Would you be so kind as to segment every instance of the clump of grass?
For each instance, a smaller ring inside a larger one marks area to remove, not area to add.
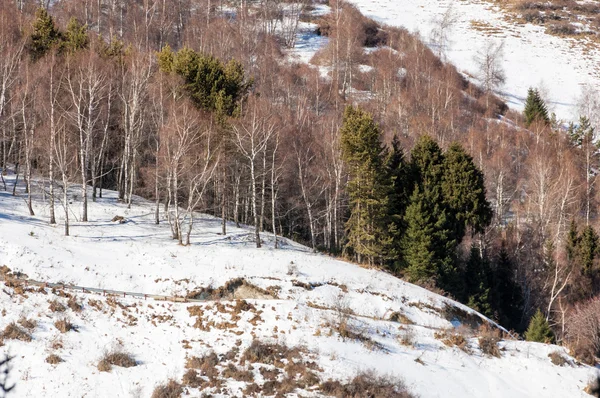
[[[359,373],[349,382],[344,384],[338,381],[329,380],[320,385],[321,392],[329,396],[340,397],[361,397],[384,398],[412,398],[413,396],[408,390],[403,380],[389,376],[380,376],[371,371]]]
[[[439,332],[435,332],[434,335],[435,338],[442,341],[446,346],[453,347],[455,346],[465,352],[470,353],[469,345],[467,340],[463,334],[456,331],[444,330]]]
[[[112,370],[112,366],[117,366],[127,368],[132,367],[137,365],[136,361],[131,354],[118,350],[105,353],[103,357],[100,360],[97,366],[98,370],[102,372],[108,372]]]
[[[72,311],[77,312],[77,313],[82,311],[83,307],[82,304],[77,301],[75,297],[70,297],[67,303],[67,305]]]
[[[561,352],[557,351],[554,351],[550,353],[549,352],[548,356],[553,364],[559,366],[563,366],[568,363],[567,359],[563,356]]]
[[[183,390],[182,385],[176,381],[171,379],[165,383],[156,387],[153,392],[151,398],[178,398],[182,396]]]
[[[46,357],[45,361],[50,364],[52,364],[54,365],[64,361],[63,360],[60,356],[59,356],[55,354],[52,354],[47,357]]]
[[[74,325],[66,318],[62,318],[56,321],[55,320],[54,326],[62,333],[66,333],[70,331],[75,329]]]
[[[34,330],[37,325],[37,321],[33,319],[29,319],[23,316],[17,321],[19,325],[20,325],[24,328],[30,331]]]
[[[479,346],[482,352],[487,355],[497,357],[501,356],[500,350],[497,343],[501,340],[500,333],[497,329],[493,329],[487,325],[483,325],[479,331]]]
[[[66,309],[65,305],[64,305],[60,302],[58,300],[54,299],[54,300],[49,301],[49,309],[53,312],[64,312]]]
[[[24,341],[29,343],[32,339],[31,335],[26,331],[15,323],[16,322],[12,322],[6,326],[1,335],[2,339],[6,339],[6,340],[10,339]]]

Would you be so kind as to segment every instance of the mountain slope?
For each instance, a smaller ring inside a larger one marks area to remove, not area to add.
[[[600,82],[600,71],[598,67],[600,53],[595,46],[585,46],[587,42],[566,37],[559,37],[547,34],[544,27],[528,24],[518,24],[506,15],[501,8],[488,1],[388,0],[348,0],[355,4],[364,15],[377,21],[392,26],[401,26],[411,31],[418,31],[435,52],[439,50],[433,41],[431,33],[445,15],[450,22],[443,33],[447,37],[443,51],[448,60],[468,75],[477,76],[478,68],[475,57],[489,42],[504,43],[502,63],[506,76],[506,82],[499,93],[511,107],[522,111],[528,87],[540,87],[545,94],[550,111],[555,112],[559,119],[574,120],[578,119],[577,102],[584,86],[597,87]]]
[[[14,283],[0,290],[0,331],[21,318],[38,322],[29,332],[32,341],[13,340],[5,336],[1,350],[14,355],[11,379],[17,386],[13,396],[150,396],[154,387],[170,378],[182,381],[187,359],[215,352],[222,355],[216,366],[221,376],[204,380],[201,392],[224,396],[253,395],[245,388],[254,383],[266,390],[270,370],[289,375],[292,353],[281,364],[251,365],[243,361],[254,340],[301,348],[298,363],[311,368],[320,379],[348,380],[361,371],[373,370],[376,374],[401,376],[410,391],[422,397],[585,397],[583,390],[596,370],[575,363],[561,347],[505,339],[499,343],[499,358],[481,352],[474,324],[488,323],[485,319],[462,305],[374,269],[368,269],[315,253],[291,241],[283,240],[282,249],[274,249],[272,236],[264,233],[265,248],[255,249],[251,230],[230,225],[227,236],[219,235],[220,220],[203,215],[196,220],[191,246],[183,247],[170,240],[168,224],[153,225],[153,204],[138,198],[130,209],[117,201],[114,191],[90,205],[90,223],[73,223],[71,237],[62,236],[62,227],[46,224],[47,202],[40,195],[33,201],[37,216],[28,216],[21,185],[16,198],[0,190],[0,264],[36,280],[145,293],[218,298],[218,302],[178,303],[57,290],[32,288]],[[115,366],[111,372],[100,372],[96,366],[106,351],[126,350],[138,363],[129,369]],[[316,385],[306,384],[294,391],[299,396],[322,396]],[[61,333],[53,323],[66,317],[78,330]],[[555,366],[547,355],[558,350],[568,363],[564,366]],[[72,215],[79,217],[78,192],[72,191]],[[225,372],[230,365],[251,372],[251,376]],[[44,361],[52,353],[65,360],[52,366]],[[55,300],[68,308],[54,312],[50,307]],[[124,224],[110,222],[116,214],[127,218]],[[81,311],[67,307],[69,301],[83,305]],[[187,387],[192,396],[200,396],[200,388]],[[455,340],[462,349],[449,342],[458,335],[467,341]],[[15,176],[6,176],[10,185]],[[241,297],[247,301],[229,301]]]

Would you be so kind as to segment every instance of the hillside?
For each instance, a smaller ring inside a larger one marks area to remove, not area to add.
[[[478,68],[475,59],[478,53],[490,43],[504,43],[502,63],[506,76],[506,83],[498,92],[511,107],[522,111],[528,87],[539,87],[544,91],[549,108],[561,119],[569,121],[578,119],[577,102],[585,86],[596,87],[600,84],[600,74],[597,66],[600,54],[596,45],[585,37],[563,35],[559,36],[546,33],[546,27],[521,21],[493,2],[485,1],[390,0],[365,1],[361,0],[348,1],[356,5],[365,16],[390,26],[402,26],[412,32],[419,32],[433,50],[439,52],[438,41],[433,40],[432,31],[439,28],[441,20],[446,19],[442,53],[461,71],[471,76],[477,76]]]
[[[171,378],[181,382],[187,358],[202,357],[213,351],[219,355],[200,382],[187,379],[190,394],[210,393],[214,396],[255,396],[247,386],[256,383],[264,390],[261,396],[269,396],[264,381],[285,379],[283,369],[294,375],[288,360],[249,367],[247,361],[266,361],[261,355],[251,360],[247,350],[254,339],[287,347],[302,347],[299,353],[283,353],[301,368],[309,367],[322,380],[332,379],[345,381],[362,371],[402,377],[409,391],[423,397],[567,397],[586,397],[583,391],[595,369],[575,363],[561,347],[513,340],[499,341],[499,358],[482,353],[474,325],[488,321],[459,304],[377,270],[364,268],[313,252],[284,238],[280,249],[273,249],[271,235],[263,233],[264,248],[253,248],[251,229],[230,226],[226,236],[220,235],[220,220],[199,214],[194,228],[191,246],[179,246],[171,239],[168,224],[153,225],[153,205],[136,196],[130,209],[116,200],[116,193],[107,191],[105,197],[90,205],[90,223],[73,222],[71,238],[62,236],[62,227],[47,225],[45,200],[37,194],[34,201],[35,216],[28,216],[23,186],[19,185],[16,196],[0,190],[0,263],[35,280],[144,293],[219,299],[202,303],[185,303],[38,288],[16,285],[4,286],[0,294],[0,331],[17,320],[29,327],[30,341],[14,340],[4,333],[2,352],[14,355],[10,380],[17,384],[12,397],[39,396],[149,396],[155,386]],[[132,355],[138,366],[101,372],[96,367],[104,353],[121,349]],[[305,387],[288,396],[322,396],[314,382],[295,385]],[[76,330],[61,333],[53,323],[66,317]],[[547,354],[558,351],[567,362],[562,366],[553,365]],[[71,193],[73,217],[79,218],[78,192]],[[51,353],[59,356],[64,362],[49,364],[44,361]],[[234,373],[228,362],[237,364],[244,357],[247,362]],[[239,277],[245,282],[229,283],[230,291],[216,289]],[[110,222],[116,214],[125,217],[125,223]],[[276,391],[286,391],[281,384],[269,384]],[[279,377],[266,372],[281,367]],[[5,177],[11,186],[15,175]],[[235,296],[247,301],[228,301]]]

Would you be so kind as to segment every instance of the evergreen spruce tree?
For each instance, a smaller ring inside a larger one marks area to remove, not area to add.
[[[524,110],[525,123],[528,128],[533,122],[538,121],[548,124],[550,123],[550,120],[545,102],[544,102],[539,93],[537,89],[529,88]]]
[[[74,53],[79,50],[87,48],[89,44],[89,39],[87,29],[87,25],[80,24],[78,20],[73,16],[69,21],[64,35],[64,39],[62,43],[62,47],[69,53]]]
[[[551,329],[546,319],[540,310],[538,309],[534,316],[531,319],[528,328],[525,333],[525,337],[527,341],[531,341],[552,344],[550,343],[554,343],[554,334]]]
[[[518,283],[515,281],[514,268],[507,251],[505,243],[503,242],[493,270],[491,288],[492,288],[491,299],[496,318],[500,324],[509,329],[520,330],[521,319],[523,307],[523,298],[522,291]]]
[[[583,230],[579,239],[579,243],[577,251],[583,275],[587,277],[593,278],[595,272],[594,261],[598,253],[599,247],[599,238],[594,229],[590,226],[586,226]]]
[[[345,109],[343,124],[340,130],[341,140],[342,158],[347,167],[349,178],[347,189],[349,197],[350,216],[346,224],[347,236],[346,250],[353,254],[359,262],[366,261],[372,263],[381,262],[388,257],[385,251],[391,244],[387,231],[388,197],[391,188],[383,162],[385,153],[381,140],[381,132],[370,114],[358,108],[349,106]]]
[[[388,251],[391,261],[390,265],[392,270],[396,271],[405,267],[405,264],[402,258],[401,241],[406,229],[406,224],[404,220],[406,210],[414,184],[409,175],[408,168],[401,145],[396,135],[392,138],[391,148],[386,159],[385,166],[389,176],[389,181],[391,185],[391,189],[388,198],[388,216],[390,221],[388,225],[388,231],[391,241],[391,246]]]
[[[444,200],[453,218],[454,239],[460,244],[469,226],[473,232],[482,232],[484,228],[490,224],[493,214],[491,207],[486,197],[485,183],[482,171],[475,165],[471,156],[466,153],[460,144],[454,143],[449,147],[444,156],[444,170],[442,182],[442,189]]]
[[[54,21],[45,8],[39,8],[36,13],[36,18],[33,24],[33,31],[30,36],[28,46],[29,51],[31,58],[35,61],[41,58],[54,46],[59,45],[62,38],[60,32],[56,26]]]
[[[410,198],[405,216],[406,228],[406,233],[403,240],[403,251],[409,279],[414,282],[422,282],[428,279],[433,279],[438,286],[451,292],[457,289],[452,285],[457,282],[456,251],[457,243],[454,236],[451,220],[443,197],[442,186],[444,159],[442,152],[436,142],[427,136],[422,136],[411,152],[411,159],[410,166],[412,175],[415,180],[415,188]]]
[[[467,301],[467,305],[486,316],[491,318],[493,315],[489,282],[489,265],[487,259],[481,257],[480,250],[472,246],[465,270],[465,286]]]

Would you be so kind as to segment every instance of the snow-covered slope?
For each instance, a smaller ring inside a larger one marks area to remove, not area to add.
[[[347,380],[360,371],[373,370],[380,375],[400,375],[412,392],[424,397],[585,397],[583,390],[596,370],[575,363],[561,347],[510,340],[500,341],[500,358],[482,354],[477,338],[466,325],[485,320],[465,307],[378,270],[368,269],[316,253],[285,239],[281,249],[274,249],[272,236],[264,233],[265,247],[256,250],[250,229],[230,227],[227,236],[220,235],[219,220],[204,215],[197,221],[190,246],[180,247],[170,238],[167,224],[154,225],[152,204],[138,198],[130,209],[117,201],[114,191],[90,205],[90,223],[74,222],[71,237],[62,237],[63,227],[47,225],[47,202],[37,194],[33,205],[37,215],[29,217],[21,186],[16,197],[0,190],[0,264],[37,280],[152,294],[183,295],[208,287],[217,288],[236,278],[244,278],[245,288],[235,293],[249,302],[227,302],[227,293],[219,303],[178,303],[57,290],[3,286],[0,290],[0,332],[13,322],[23,318],[38,321],[29,333],[32,341],[13,340],[5,336],[0,352],[14,355],[11,380],[16,383],[14,397],[103,397],[150,396],[155,386],[171,378],[181,381],[187,357],[202,356],[213,350],[222,355],[219,367],[224,383],[218,387],[203,386],[216,396],[245,396],[252,381],[242,381],[226,376],[227,361],[237,361],[254,339],[303,348],[305,359],[316,362],[315,371],[321,379]],[[105,352],[117,349],[128,351],[138,363],[129,368],[114,367],[111,372],[100,372],[96,366]],[[459,332],[467,338],[464,350],[443,344],[443,335]],[[268,376],[257,365],[243,365],[258,386],[262,386]],[[67,306],[69,296],[84,307],[53,312],[49,307],[54,300]],[[61,333],[53,324],[65,316],[78,330]],[[547,354],[558,350],[567,360],[566,366],[554,366]],[[72,215],[79,217],[78,192],[73,191]],[[51,353],[60,356],[64,362],[52,365],[44,361]],[[322,396],[313,388],[305,387],[298,396]],[[124,216],[128,221],[122,224],[110,222],[115,215]],[[200,389],[188,387],[191,396],[200,396]],[[339,334],[342,322],[349,333]]]
[[[419,32],[424,38],[426,42],[431,44],[431,33],[437,21],[452,7],[451,18],[455,23],[447,30],[448,40],[445,52],[447,59],[467,74],[475,76],[478,68],[474,57],[489,42],[504,42],[503,66],[506,73],[506,83],[499,93],[511,107],[522,110],[528,87],[540,87],[547,99],[550,110],[556,113],[560,120],[573,120],[578,118],[576,106],[578,98],[584,85],[596,87],[600,84],[600,72],[599,68],[600,54],[598,50],[579,45],[573,39],[557,37],[544,33],[544,28],[530,24],[517,24],[510,21],[499,7],[488,1],[472,0],[455,1],[441,0],[347,0],[357,6],[364,15],[382,23],[392,26],[402,26],[413,32]]]

